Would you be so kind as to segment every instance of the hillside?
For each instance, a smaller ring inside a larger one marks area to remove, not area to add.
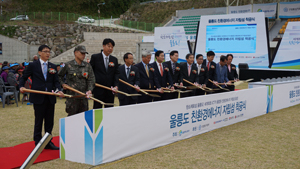
[[[128,20],[151,23],[161,23],[166,22],[171,19],[171,15],[175,16],[176,10],[196,9],[203,8],[226,7],[225,1],[223,0],[190,0],[186,1],[180,1],[168,2],[154,3],[150,3],[142,5],[138,4],[133,4],[130,9],[123,14],[124,18]],[[272,3],[275,1],[273,0],[253,0],[253,3]],[[250,0],[239,0],[239,4],[237,5],[246,5],[250,3]],[[236,1],[232,6],[236,5]],[[298,1],[296,0],[289,0],[292,1]],[[229,1],[232,2],[232,0]]]
[[[128,10],[130,6],[134,3],[139,3],[147,0],[75,0],[77,1],[71,0],[49,0],[45,1],[27,0],[5,0],[2,2],[3,10],[4,15],[9,13],[16,12],[23,14],[26,12],[63,12],[74,13],[84,15],[98,16],[98,9],[97,4],[102,3],[106,3],[100,6],[101,13],[101,17],[111,18],[109,16],[118,17],[123,13]]]

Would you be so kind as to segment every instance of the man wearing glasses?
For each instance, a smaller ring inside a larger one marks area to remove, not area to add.
[[[91,96],[93,88],[94,88],[95,81],[95,77],[92,68],[90,64],[84,61],[85,57],[88,53],[86,50],[85,46],[80,45],[76,47],[74,51],[75,59],[70,61],[66,63],[64,67],[62,67],[58,73],[60,83],[63,87],[68,86],[69,86],[84,93],[86,93],[87,97]],[[69,116],[83,112],[88,110],[89,109],[88,104],[88,99],[84,97],[81,97],[77,98],[67,98],[66,101],[66,111],[68,115]],[[67,90],[66,89],[66,93],[70,95],[79,95],[73,91]],[[66,80],[63,79],[66,77]]]
[[[41,45],[38,49],[38,54],[40,55],[40,59],[34,62],[29,63],[29,65],[20,80],[19,84],[21,93],[24,93],[23,89],[25,89],[24,87],[25,83],[30,76],[32,80],[32,85],[31,89],[35,90],[52,92],[51,91],[58,89],[61,97],[65,95],[60,91],[61,89],[57,73],[56,65],[52,63],[48,62],[50,55],[50,48],[46,45]],[[34,134],[34,140],[36,146],[42,138],[42,126],[44,120],[44,126],[45,132],[52,133],[54,122],[54,113],[56,100],[56,96],[45,95],[41,94],[31,93],[29,100],[33,104],[35,117]],[[50,141],[45,148],[46,149],[58,150],[59,148]]]

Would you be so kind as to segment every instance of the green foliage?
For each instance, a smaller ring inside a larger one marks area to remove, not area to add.
[[[14,12],[18,12],[22,13],[27,12],[62,12],[75,13],[83,15],[87,15],[98,16],[98,8],[97,4],[101,3],[105,3],[105,5],[100,5],[101,17],[107,17],[107,18],[111,16],[115,17],[119,17],[122,13],[126,12],[132,4],[138,2],[138,0],[82,0],[49,0],[45,1],[27,0],[12,0],[12,3],[18,4],[22,4],[23,8],[21,9],[11,9],[10,11]],[[144,1],[146,0],[142,0],[140,1]]]
[[[6,36],[11,37],[12,38],[15,34],[17,27],[15,26],[0,26],[0,34]]]

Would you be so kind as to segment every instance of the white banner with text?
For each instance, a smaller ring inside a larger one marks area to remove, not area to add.
[[[258,88],[248,89],[224,93],[214,94],[162,101],[109,108],[92,110],[68,117],[60,119],[60,158],[76,162],[97,165],[113,161],[135,154],[191,137],[216,129],[259,116],[266,114],[267,104],[267,87],[262,87]]]

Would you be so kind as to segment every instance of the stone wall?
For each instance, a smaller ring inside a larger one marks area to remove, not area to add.
[[[128,33],[135,33],[135,31],[129,30],[125,30],[116,28],[104,27],[82,24],[58,24],[52,27],[48,26],[28,26],[24,25],[17,28],[15,35],[13,38],[28,44],[31,45],[37,45],[37,46],[45,44],[49,46],[52,49],[51,58],[53,58],[81,43],[84,41],[83,32],[106,32],[121,33],[119,32]]]

